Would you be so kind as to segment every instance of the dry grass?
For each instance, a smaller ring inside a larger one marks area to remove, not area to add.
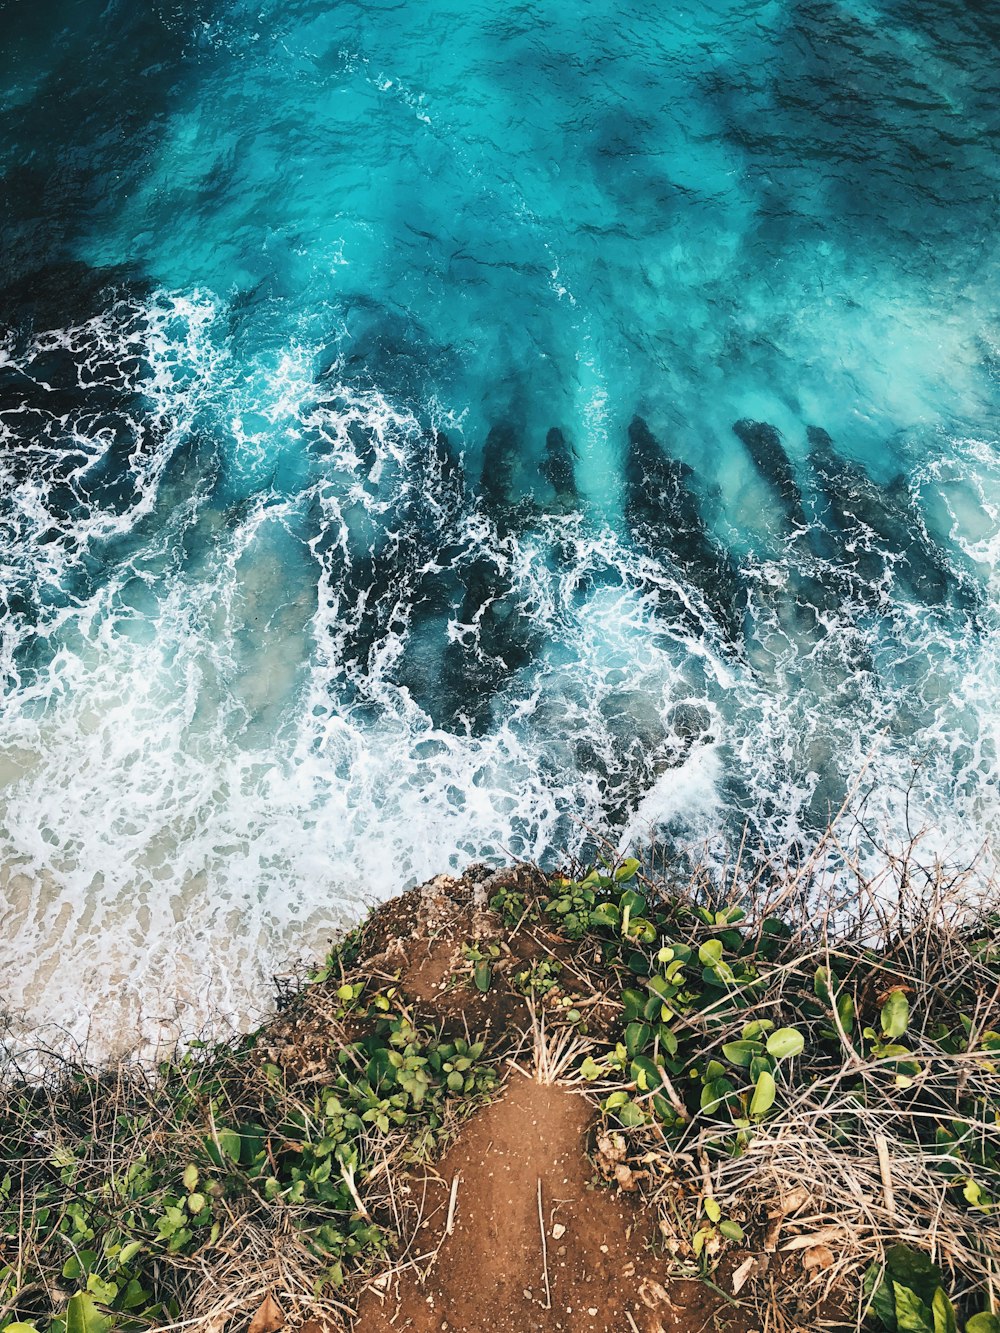
[[[422,1208],[406,1182],[415,1165],[444,1144],[479,1096],[443,1094],[435,1100],[432,1120],[416,1115],[388,1128],[359,1122],[350,1139],[358,1165],[328,1157],[346,1192],[328,1204],[310,1188],[301,1199],[290,1188],[294,1166],[331,1129],[324,1102],[344,1071],[354,1083],[364,1080],[368,1055],[352,1045],[372,1023],[362,1009],[346,1017],[334,983],[309,988],[253,1040],[177,1056],[154,1070],[126,1062],[92,1068],[75,1053],[33,1049],[29,1074],[11,1059],[0,1076],[0,1182],[10,1172],[7,1198],[0,1192],[0,1327],[11,1314],[44,1326],[86,1282],[87,1250],[102,1254],[108,1242],[137,1241],[143,1248],[118,1285],[135,1275],[146,1295],[130,1326],[178,1327],[214,1333],[246,1321],[270,1295],[291,1322],[319,1316],[329,1333],[352,1326],[352,1306],[326,1278],[337,1253],[317,1251],[317,1230],[327,1222],[346,1238],[353,1223],[372,1227],[372,1235],[345,1264],[357,1277],[388,1266],[391,1246],[395,1268],[413,1261]],[[195,1233],[193,1242],[170,1252],[156,1228],[175,1204],[194,1233],[185,1199],[195,1190],[206,1196],[202,1214],[210,1214],[219,1234]],[[235,1162],[226,1156],[225,1135],[260,1127],[263,1162]],[[61,1273],[74,1256],[83,1263],[84,1275]],[[197,1163],[198,1185],[184,1186],[184,1172]],[[113,1281],[119,1275],[102,1261],[94,1266]],[[280,1179],[280,1192],[266,1189],[269,1176]],[[221,1165],[208,1160],[213,1143]]]
[[[952,1295],[995,1307],[1000,1290],[1000,1207],[974,1211],[947,1172],[949,1155],[935,1143],[934,1126],[959,1117],[983,1194],[1000,1201],[1000,1064],[980,1047],[983,1034],[1000,1028],[1000,899],[970,870],[955,874],[921,867],[915,844],[871,880],[855,865],[855,894],[835,901],[820,874],[821,858],[732,879],[726,891],[700,870],[682,891],[687,902],[740,903],[751,913],[740,929],[759,940],[765,919],[778,914],[793,925],[792,936],[766,965],[766,985],[743,1014],[719,1024],[710,1010],[690,1011],[673,1025],[706,1058],[717,1054],[751,1016],[797,1025],[807,1040],[802,1056],[778,1068],[780,1095],[773,1113],[753,1129],[742,1152],[730,1155],[738,1134],[731,1121],[686,1110],[682,1129],[668,1136],[657,1122],[607,1135],[608,1179],[647,1198],[682,1275],[697,1271],[691,1239],[704,1224],[707,1198],[747,1233],[740,1299],[759,1302],[761,1329],[818,1328],[833,1306],[861,1324],[860,1277],[900,1241],[928,1252],[946,1274]],[[292,1321],[319,1314],[328,1329],[351,1326],[350,1289],[316,1288],[323,1265],[309,1239],[325,1216],[342,1226],[345,1208],[264,1196],[262,1182],[241,1169],[240,1187],[204,1168],[206,1137],[219,1143],[220,1127],[254,1123],[269,1127],[266,1152],[289,1162],[285,1125],[316,1125],[317,1099],[338,1069],[335,1053],[351,1050],[360,1028],[337,996],[344,974],[292,997],[254,1045],[237,1040],[218,1052],[178,1055],[156,1072],[128,1062],[91,1069],[77,1052],[33,1051],[29,1069],[10,1059],[0,1074],[1,1168],[12,1176],[0,1227],[0,1320],[61,1311],[75,1283],[60,1276],[65,1263],[85,1247],[68,1222],[74,1205],[98,1203],[108,1226],[144,1239],[150,1259],[143,1273],[171,1314],[157,1323],[215,1333],[250,1315],[270,1293]],[[628,1075],[589,1083],[580,1076],[581,1060],[618,1040],[621,976],[603,962],[597,943],[587,938],[571,951],[560,945],[561,980],[589,1024],[589,1036],[542,1001],[528,998],[529,1022],[520,1042],[508,1031],[504,1046],[537,1082],[586,1088],[597,1101],[620,1087],[644,1102]],[[440,1148],[467,1105],[459,1098],[425,1144],[407,1127],[358,1134],[364,1181],[339,1164],[355,1216],[398,1238],[390,1256],[370,1250],[360,1263],[364,1275],[395,1273],[429,1258],[418,1250],[423,1200],[413,1192],[413,1162]],[[907,1042],[919,1069],[900,1087],[892,1061],[873,1059],[830,1004],[803,1017],[803,998],[814,1003],[815,969],[834,967],[862,1023],[877,1023],[879,996],[903,986],[912,1003]],[[156,1211],[192,1162],[200,1162],[221,1232],[215,1243],[167,1254],[155,1242]],[[136,1187],[133,1173],[143,1162],[156,1162],[156,1179]],[[675,1107],[689,1104],[667,1079],[659,1090]],[[395,983],[393,974],[368,974],[372,990]],[[716,1236],[703,1251],[709,1266],[724,1248]],[[363,1075],[363,1057],[346,1056],[351,1077]],[[969,1021],[964,1043],[954,1043],[963,1013]],[[550,922],[544,917],[534,931],[540,944]],[[821,854],[838,849],[831,829]]]
[[[727,900],[751,907],[750,931],[776,912],[797,911],[798,927],[767,975],[767,987],[737,1023],[703,1028],[705,1056],[739,1036],[741,1023],[751,1017],[793,1023],[806,1034],[806,1049],[797,1060],[779,1069],[780,1102],[736,1156],[719,1149],[738,1140],[732,1124],[696,1114],[679,1140],[668,1142],[655,1124],[626,1132],[628,1152],[649,1201],[660,1210],[661,1230],[682,1274],[692,1272],[691,1236],[703,1224],[706,1196],[743,1227],[754,1259],[736,1281],[743,1298],[758,1301],[763,1328],[780,1329],[791,1312],[795,1329],[821,1327],[832,1312],[860,1327],[866,1307],[860,1292],[865,1271],[883,1268],[888,1249],[900,1243],[926,1252],[943,1271],[951,1297],[972,1310],[1000,1308],[1000,1056],[981,1049],[982,1034],[1000,1029],[1000,896],[971,868],[948,876],[941,868],[919,869],[914,846],[888,864],[876,883],[857,873],[857,899],[816,917],[800,897],[811,873],[808,866],[756,885],[756,901],[735,885]],[[843,1028],[833,1003],[811,1023],[803,1023],[801,1000],[813,996],[815,969],[835,965],[863,1021],[877,1025],[877,1000],[896,987],[910,998],[912,1018],[905,1040],[920,1070],[899,1087],[894,1059],[871,1059]],[[954,1119],[964,1125],[959,1141],[975,1156],[974,1177],[991,1206],[973,1210],[957,1187],[953,1160],[935,1141],[934,1127]],[[959,1031],[960,1013],[969,1020],[964,1049],[947,1050],[941,1034]],[[839,1059],[830,1059],[830,1043],[815,1040],[821,1027],[841,1037]],[[703,1012],[687,1019],[689,1037],[706,1021]],[[721,1250],[712,1240],[705,1251],[710,1259]]]

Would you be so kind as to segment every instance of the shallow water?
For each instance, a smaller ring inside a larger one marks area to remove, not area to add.
[[[843,831],[865,857],[926,827],[925,852],[962,860],[1000,833],[1000,577],[996,192],[1000,22],[987,7],[948,3],[627,5],[267,2],[92,6],[7,0],[4,25],[0,323],[0,674],[0,854],[5,899],[0,964],[10,1004],[79,1033],[110,996],[117,1022],[163,1018],[191,1030],[210,1009],[239,1012],[261,980],[375,898],[467,860],[582,852],[591,834],[729,860],[743,839],[755,860],[801,855],[844,801],[866,821]]]

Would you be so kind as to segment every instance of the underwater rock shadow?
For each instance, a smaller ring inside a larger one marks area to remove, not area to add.
[[[839,558],[851,579],[853,591],[859,602],[883,606],[887,588],[894,580],[917,601],[929,607],[952,606],[964,614],[974,616],[982,601],[976,588],[956,574],[944,549],[929,535],[915,507],[904,477],[898,473],[885,488],[874,482],[863,467],[838,453],[828,432],[821,427],[808,426],[809,459],[826,498],[833,521],[832,533],[838,538]]]
[[[641,416],[635,416],[629,426],[625,474],[626,492],[625,521],[635,545],[669,573],[671,564],[698,589],[717,629],[731,649],[741,650],[748,594],[736,564],[729,552],[715,543],[701,517],[696,497],[689,483],[696,474],[687,464],[666,454]],[[662,612],[668,619],[681,621],[700,635],[713,628],[700,619],[688,602],[659,583],[654,587]]]

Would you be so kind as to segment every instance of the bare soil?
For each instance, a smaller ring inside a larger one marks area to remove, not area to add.
[[[419,1232],[418,1253],[439,1252],[430,1266],[416,1265],[364,1293],[355,1326],[359,1333],[487,1333],[629,1333],[663,1333],[702,1328],[719,1303],[701,1283],[672,1281],[646,1247],[652,1239],[649,1220],[627,1198],[593,1182],[594,1172],[586,1153],[592,1113],[584,1098],[561,1086],[546,1086],[515,1072],[500,1097],[475,1115],[439,1164],[439,1177],[429,1185],[425,1219]],[[458,1178],[452,1234],[445,1234],[453,1183]]]
[[[444,1156],[431,1167],[414,1167],[400,1180],[404,1247],[391,1268],[350,1297],[358,1302],[352,1333],[736,1333],[761,1329],[760,1304],[747,1288],[740,1302],[721,1294],[731,1289],[733,1268],[750,1256],[733,1252],[714,1273],[716,1285],[675,1275],[656,1229],[657,1209],[643,1205],[627,1164],[604,1160],[598,1112],[578,1091],[563,1085],[547,1085],[515,1070],[500,1093],[462,1124]],[[538,890],[538,871],[520,867],[494,874],[474,869],[460,880],[442,876],[380,907],[365,926],[357,963],[375,981],[394,983],[410,1003],[415,1024],[485,1042],[499,1056],[517,1054],[519,1067],[531,1067],[529,1007],[516,977],[542,957],[561,962],[560,990],[586,1009],[591,1033],[612,1032],[620,1006],[593,988],[600,971],[543,922],[510,930],[488,908],[489,897],[503,884],[529,894]],[[270,1056],[298,1077],[309,1078],[325,1068],[330,1043],[321,985],[305,991],[301,1005],[273,1026]],[[487,949],[492,942],[502,945],[502,956],[491,959],[492,981],[486,994],[476,989],[468,948]],[[782,1287],[781,1268],[762,1255],[754,1265]],[[787,1329],[816,1325],[799,1324],[793,1300],[781,1312]],[[557,990],[543,1001],[559,1003]]]

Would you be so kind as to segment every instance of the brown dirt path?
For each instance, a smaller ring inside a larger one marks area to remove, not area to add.
[[[413,1268],[380,1292],[369,1288],[360,1302],[355,1333],[630,1333],[675,1333],[700,1329],[710,1321],[716,1304],[708,1289],[695,1282],[672,1282],[647,1248],[649,1224],[625,1197],[591,1184],[592,1168],[586,1154],[586,1135],[591,1112],[583,1098],[562,1087],[542,1085],[515,1073],[501,1096],[473,1117],[438,1166],[441,1180],[430,1185],[427,1214],[418,1245],[420,1254],[431,1251],[444,1236],[438,1255],[422,1283]],[[547,1308],[537,1190],[541,1183],[551,1307]],[[445,1234],[452,1179],[460,1175],[452,1235]]]

